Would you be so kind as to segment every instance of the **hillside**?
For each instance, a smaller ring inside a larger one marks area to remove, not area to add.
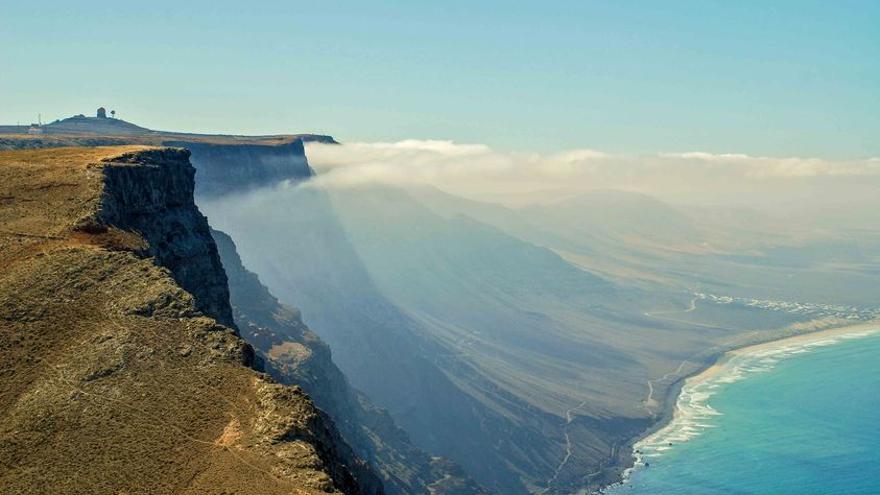
[[[614,418],[599,400],[609,400],[609,394],[585,392],[580,383],[598,383],[610,375],[589,375],[612,354],[588,365],[577,363],[572,353],[541,357],[547,350],[558,354],[565,345],[619,354],[616,349],[574,336],[564,339],[552,334],[567,329],[526,307],[518,310],[512,306],[536,288],[554,289],[550,299],[574,288],[605,290],[602,283],[560,261],[558,257],[468,222],[451,224],[438,231],[438,222],[411,203],[389,208],[380,192],[344,191],[352,206],[336,210],[320,190],[278,190],[249,197],[220,198],[201,204],[213,219],[234,238],[247,266],[252,267],[279,298],[302,308],[305,320],[330,344],[337,362],[355,386],[388,411],[421,448],[454,459],[485,486],[497,493],[524,493],[541,491],[566,457],[566,432],[579,443],[567,484],[577,485],[585,463],[599,468],[618,453],[616,445],[648,424],[642,408]],[[645,389],[643,373],[614,378],[613,384],[626,386],[628,396],[610,394],[616,404],[630,396],[637,405]],[[547,278],[559,278],[560,285],[528,283],[527,278],[537,276],[514,268],[524,263],[538,263],[535,271],[550,270]],[[597,404],[569,426],[564,412],[590,396]],[[417,313],[405,298],[389,299],[404,294],[433,305]],[[442,252],[449,244],[443,237],[454,233],[465,252]],[[386,260],[398,268],[383,275],[377,260],[384,248]],[[371,246],[362,236],[371,230],[388,242]],[[347,226],[362,223],[361,235],[344,229],[340,219],[345,217]],[[524,348],[541,342],[541,354]],[[610,468],[600,473],[611,480],[616,472]],[[265,233],[271,224],[275,226],[271,243]],[[387,283],[397,272],[408,275]],[[484,263],[494,256],[501,265]],[[360,257],[369,246],[371,256]],[[396,284],[397,292],[386,290]]]
[[[244,195],[204,198],[201,205],[217,226],[232,236],[245,263],[282,302],[300,307],[304,319],[333,349],[334,359],[353,385],[363,391],[411,435],[414,445],[457,461],[483,485],[497,493],[571,493],[613,481],[628,462],[628,442],[663,416],[668,396],[682,376],[704,365],[714,353],[742,339],[767,338],[816,318],[837,317],[833,313],[776,311],[771,306],[738,301],[734,305],[701,298],[673,285],[663,285],[663,278],[634,277],[610,269],[600,274],[577,266],[540,241],[544,231],[528,232],[530,225],[515,210],[483,209],[487,222],[453,212],[456,199],[435,197],[429,208],[418,197],[387,186],[321,190],[312,187],[269,187]],[[607,241],[586,246],[605,252],[606,246],[616,246],[614,226],[622,220],[608,219],[604,232]],[[631,224],[628,234],[650,237],[652,221]],[[578,217],[576,203],[559,207],[572,210],[572,218],[583,218],[598,224],[604,219],[593,211]],[[650,199],[613,194],[591,199],[593,203]],[[589,233],[591,222],[573,223],[570,231]],[[683,233],[692,229],[686,221],[675,219]],[[554,239],[566,239],[562,227]],[[622,206],[616,217],[627,217]]]
[[[374,406],[368,398],[350,386],[347,379],[332,360],[330,348],[303,322],[300,312],[279,302],[260,281],[257,275],[244,268],[231,237],[214,229],[213,233],[223,265],[228,276],[234,317],[243,337],[255,347],[271,375],[283,383],[299,385],[310,395],[318,406],[337,420],[337,426],[345,439],[363,459],[369,460],[381,476],[388,494],[406,494],[429,493],[437,495],[462,495],[486,493],[456,465],[447,459],[427,455],[412,444],[407,434],[397,426],[386,412]]]
[[[235,334],[224,273],[206,222],[193,203],[193,170],[186,151],[137,147],[75,148],[0,153],[0,336],[0,485],[5,493],[382,493],[379,479],[348,448],[327,416],[298,388],[281,386],[254,369],[255,351]]]

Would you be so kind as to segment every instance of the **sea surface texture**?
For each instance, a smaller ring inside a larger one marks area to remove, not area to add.
[[[685,386],[679,401],[680,413],[670,425],[635,446],[643,455],[625,483],[606,492],[614,495],[815,494],[880,494],[880,334],[830,338],[824,341],[762,350],[732,358],[720,373],[699,384]]]

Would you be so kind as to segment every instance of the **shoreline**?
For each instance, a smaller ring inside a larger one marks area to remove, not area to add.
[[[880,319],[866,321],[854,322],[850,324],[785,334],[776,333],[758,341],[744,342],[739,345],[729,343],[730,347],[710,355],[702,365],[691,372],[680,377],[670,385],[664,398],[662,411],[656,422],[637,437],[626,443],[627,449],[633,456],[620,466],[623,470],[617,481],[590,493],[600,495],[612,488],[622,485],[637,466],[640,457],[636,452],[640,443],[670,426],[680,415],[678,404],[685,386],[693,387],[713,379],[725,371],[728,364],[735,358],[747,356],[764,351],[780,351],[793,346],[806,346],[820,343],[829,339],[843,339],[865,337],[875,334],[880,334]]]
[[[748,355],[763,351],[781,350],[790,346],[816,344],[831,338],[854,338],[880,332],[880,320],[873,320],[856,324],[811,331],[794,335],[782,336],[776,339],[734,347],[721,353],[711,364],[683,377],[677,381],[684,385],[696,385],[708,381],[724,371],[727,364],[734,358]],[[675,407],[680,391],[676,391],[676,400],[671,404]],[[649,435],[643,435],[639,440],[647,437]],[[674,411],[670,420],[674,419]]]

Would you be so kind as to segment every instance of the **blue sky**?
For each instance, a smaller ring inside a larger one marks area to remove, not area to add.
[[[96,2],[0,1],[0,123],[28,122],[40,111],[46,119],[91,112],[100,104],[117,110],[122,118],[156,129],[250,133],[322,132],[347,141],[394,141],[412,137],[484,143],[501,150],[548,151],[581,148],[630,153],[697,150],[775,156],[810,156],[839,159],[880,156],[880,2],[834,1],[608,1],[508,2],[502,1],[272,2]]]

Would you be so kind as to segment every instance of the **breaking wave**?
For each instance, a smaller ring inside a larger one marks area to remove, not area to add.
[[[673,418],[667,425],[634,444],[635,465],[624,473],[624,484],[632,472],[650,463],[652,458],[657,458],[700,435],[705,430],[719,426],[719,417],[723,415],[723,411],[716,410],[711,404],[711,398],[725,386],[756,374],[771,371],[780,361],[846,340],[864,337],[880,332],[880,328],[826,336],[815,340],[797,341],[780,341],[778,346],[769,347],[757,346],[752,350],[745,349],[737,352],[728,354],[713,368],[699,375],[687,379],[677,400]]]

